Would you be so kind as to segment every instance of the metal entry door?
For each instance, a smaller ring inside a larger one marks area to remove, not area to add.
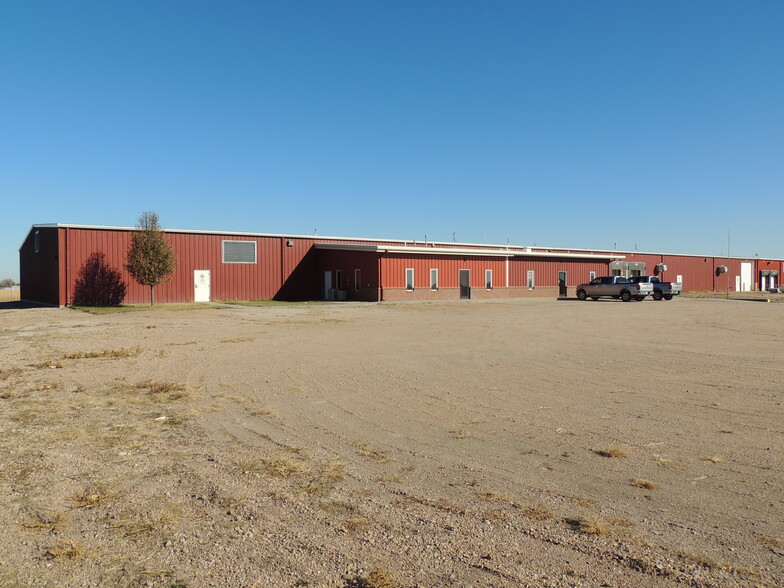
[[[466,269],[460,269],[459,272],[460,298],[463,299],[470,299],[470,270]]]
[[[567,272],[563,271],[559,271],[558,274],[559,293],[559,297],[563,298],[567,297]]]
[[[210,301],[210,291],[211,287],[210,270],[194,270],[194,302],[206,302]]]

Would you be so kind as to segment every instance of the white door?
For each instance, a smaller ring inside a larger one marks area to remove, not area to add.
[[[735,291],[741,291],[741,277],[739,276],[735,276]]]
[[[332,288],[332,271],[324,271],[324,300],[329,300],[329,295]]]
[[[750,291],[752,288],[752,263],[748,262],[741,262],[741,291]]]
[[[206,302],[210,301],[210,270],[194,270],[194,302]]]

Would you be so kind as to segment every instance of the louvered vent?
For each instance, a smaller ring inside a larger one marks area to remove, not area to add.
[[[256,247],[257,243],[254,241],[231,241],[222,241],[223,249],[223,263],[247,263],[256,264]]]

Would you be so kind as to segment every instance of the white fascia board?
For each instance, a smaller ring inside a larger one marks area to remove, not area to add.
[[[313,247],[320,249],[350,251],[359,251],[381,253],[399,253],[419,255],[451,255],[485,257],[491,256],[498,257],[540,257],[601,260],[618,259],[625,259],[624,255],[604,255],[534,252],[526,252],[502,249],[471,249],[436,247],[409,247],[374,245],[358,245],[342,243],[315,243]]]

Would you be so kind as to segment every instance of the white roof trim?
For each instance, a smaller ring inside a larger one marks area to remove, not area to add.
[[[361,251],[379,253],[399,253],[425,255],[452,255],[486,257],[490,256],[497,257],[546,257],[602,260],[615,259],[625,259],[624,255],[605,255],[533,252],[528,252],[520,250],[506,249],[471,249],[437,246],[396,246],[374,245],[339,243],[315,243],[314,247],[318,249],[350,251]]]

